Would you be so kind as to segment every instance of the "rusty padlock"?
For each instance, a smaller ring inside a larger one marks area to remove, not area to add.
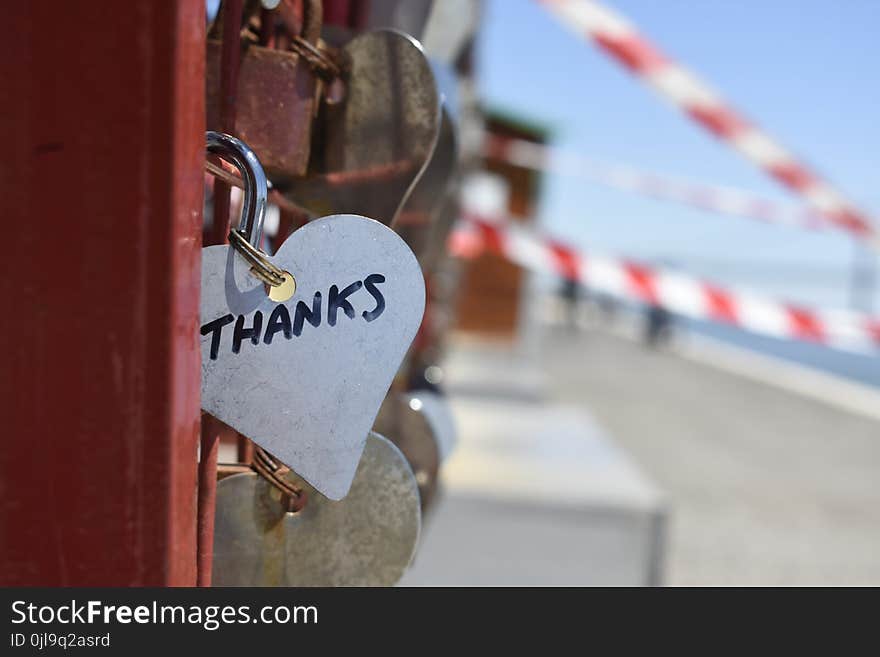
[[[221,126],[220,110],[221,88],[221,42],[209,37],[206,56],[206,94],[207,128],[211,130],[226,129],[244,140],[259,154],[264,168],[271,179],[281,180],[304,175],[309,161],[312,125],[317,103],[318,77],[305,57],[294,51],[262,47],[243,39],[237,89],[235,126]],[[286,29],[299,28],[299,37],[313,46],[317,44],[321,28],[321,0],[302,0],[300,13],[297,0],[284,0],[276,12],[268,12],[268,16],[277,17]],[[291,16],[296,14],[302,17],[298,22]]]
[[[319,215],[353,213],[368,216],[388,225],[392,223],[433,153],[440,125],[440,96],[430,64],[420,44],[408,35],[393,30],[381,29],[358,35],[335,53],[345,70],[340,77],[345,91],[337,100],[323,104],[317,121],[308,176],[294,180],[282,190],[289,199]]]

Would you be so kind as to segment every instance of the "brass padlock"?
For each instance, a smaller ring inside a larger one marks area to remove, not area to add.
[[[237,89],[235,126],[221,126],[220,109],[221,88],[220,69],[222,43],[210,37],[207,42],[206,65],[206,105],[208,130],[224,130],[234,133],[260,154],[260,160],[269,177],[275,181],[304,175],[309,161],[312,125],[317,103],[318,77],[304,56],[288,50],[267,48],[243,40]],[[313,45],[318,43],[321,25],[321,0],[302,0],[301,32],[298,36]],[[283,12],[279,15],[286,26],[291,26]]]

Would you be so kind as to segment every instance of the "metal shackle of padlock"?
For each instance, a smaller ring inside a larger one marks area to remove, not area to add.
[[[227,134],[209,130],[206,134],[206,147],[209,152],[229,161],[236,166],[241,176],[244,187],[244,196],[241,222],[238,230],[246,236],[249,243],[256,248],[260,247],[268,193],[267,179],[261,164],[253,150],[242,140]]]
[[[261,249],[262,236],[268,196],[268,185],[265,173],[258,158],[252,149],[240,139],[220,132],[208,131],[206,135],[206,145],[208,152],[227,160],[237,168],[241,176],[244,188],[242,215],[239,228],[230,230],[229,237],[230,244],[252,265],[252,273],[266,284],[273,287],[281,287],[296,286],[293,277],[268,261]]]

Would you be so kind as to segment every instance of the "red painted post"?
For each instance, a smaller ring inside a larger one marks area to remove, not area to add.
[[[3,446],[0,450],[0,585],[193,585],[195,581],[196,452],[199,432],[199,355],[197,338],[204,144],[204,4],[203,0],[117,3],[113,4],[20,2],[3,6],[5,37],[0,48],[0,70],[5,100],[0,106],[0,133],[4,147],[0,178],[5,227],[0,269],[0,342],[5,348],[0,376]]]
[[[323,20],[324,24],[345,27],[349,27],[349,23],[352,11],[352,0],[324,0],[322,4],[323,8]]]

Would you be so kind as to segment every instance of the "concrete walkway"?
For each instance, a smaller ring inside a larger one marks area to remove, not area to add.
[[[783,584],[787,585],[880,584],[880,422],[868,417],[670,353],[650,350],[632,341],[599,332],[580,333],[550,328],[541,341],[540,351],[553,398],[588,408],[598,422],[668,496],[671,512],[666,560],[666,582],[675,585]]]
[[[549,402],[451,395],[451,402],[460,432],[459,445],[443,468],[444,494],[424,522],[425,534],[413,568],[404,576],[403,585],[643,585],[661,582],[665,511],[662,497],[583,409]]]

